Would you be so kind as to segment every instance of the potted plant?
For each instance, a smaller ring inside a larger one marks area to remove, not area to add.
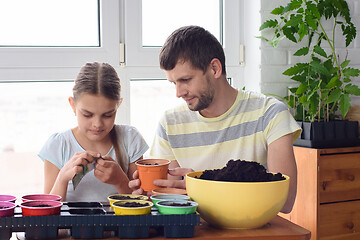
[[[279,6],[270,13],[275,17],[266,21],[260,26],[260,31],[271,31],[272,38],[260,37],[274,47],[278,46],[279,41],[285,38],[293,42],[295,46],[299,46],[294,55],[306,60],[295,64],[282,73],[298,83],[297,87],[289,88],[289,95],[281,98],[287,103],[294,117],[303,128],[302,136],[296,141],[295,145],[318,148],[331,147],[339,147],[359,145],[358,122],[343,120],[352,105],[350,95],[360,96],[360,88],[351,83],[352,78],[359,76],[360,70],[350,67],[350,62],[347,58],[347,48],[345,56],[340,57],[337,46],[344,41],[346,49],[355,38],[356,34],[356,28],[352,22],[348,5],[345,0],[292,0],[285,6]],[[332,26],[331,30],[326,30],[325,26]],[[342,41],[339,36],[343,37]]]

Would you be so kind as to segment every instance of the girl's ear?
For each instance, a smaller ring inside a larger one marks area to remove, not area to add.
[[[213,58],[210,63],[210,68],[215,78],[220,78],[220,77],[222,74],[222,65],[219,59],[215,58]]]
[[[69,97],[68,100],[72,109],[73,109],[73,111],[75,114],[76,116],[76,106],[75,101],[73,97]]]

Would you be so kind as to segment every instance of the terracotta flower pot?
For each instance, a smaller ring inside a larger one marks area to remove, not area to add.
[[[145,191],[151,191],[155,189],[160,187],[155,185],[154,186],[153,181],[157,179],[167,179],[168,169],[169,163],[170,165],[170,160],[162,159],[143,159],[135,162],[137,166],[137,168],[139,172],[139,178],[141,182],[141,188]]]

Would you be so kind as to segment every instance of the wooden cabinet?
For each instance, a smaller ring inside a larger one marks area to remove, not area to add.
[[[323,149],[319,149],[300,147],[294,147],[294,151],[298,170],[298,181],[297,194],[293,209],[290,214],[278,214],[281,216],[311,231],[311,239],[315,240],[319,239],[324,240],[340,240],[360,239],[360,147]]]

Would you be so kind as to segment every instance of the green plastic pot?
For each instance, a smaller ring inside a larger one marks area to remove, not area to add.
[[[160,201],[155,204],[158,209],[159,213],[162,214],[168,215],[173,214],[191,214],[195,213],[198,205],[199,204],[193,201],[183,200],[170,200],[168,201]],[[174,204],[181,205],[190,205],[188,206],[174,206]]]

